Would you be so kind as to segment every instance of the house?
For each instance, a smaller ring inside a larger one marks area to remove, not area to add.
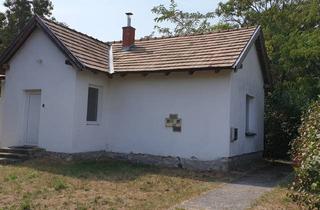
[[[225,160],[234,157],[243,157],[254,154],[259,156],[264,148],[264,89],[270,85],[270,77],[261,27],[253,27],[200,34],[135,40],[135,29],[131,25],[130,13],[128,15],[128,26],[123,27],[123,41],[103,42],[54,22],[35,16],[0,58],[2,77],[1,76],[0,123],[0,146],[35,145],[52,152],[65,153],[77,153],[97,151],[106,151],[121,154],[141,154],[160,157],[178,157],[185,160],[210,161]]]

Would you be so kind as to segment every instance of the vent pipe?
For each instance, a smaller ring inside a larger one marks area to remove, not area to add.
[[[106,44],[108,45],[108,61],[109,73],[112,74],[114,73],[114,68],[113,53],[113,48],[111,43]]]
[[[131,16],[134,14],[130,12],[128,12],[127,14],[126,12],[127,18],[127,26],[130,27],[131,27]]]

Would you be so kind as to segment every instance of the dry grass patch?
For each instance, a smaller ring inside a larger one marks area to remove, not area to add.
[[[291,178],[287,178],[289,179],[284,182],[280,186],[268,193],[267,193],[257,200],[253,206],[252,206],[251,210],[303,210],[304,208],[300,206],[299,206],[291,200],[288,196],[289,191],[288,187],[291,180]]]
[[[170,207],[177,203],[190,198],[218,186],[220,181],[228,181],[229,177],[223,174],[213,173],[202,173],[176,169],[166,169],[142,165],[136,165],[123,162],[112,161],[88,162],[68,162],[49,160],[32,160],[19,165],[9,166],[0,166],[0,209],[92,209],[165,209]]]

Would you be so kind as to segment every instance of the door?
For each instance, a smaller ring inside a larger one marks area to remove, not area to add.
[[[27,99],[26,103],[27,107],[26,112],[27,110],[26,117],[27,117],[26,124],[26,145],[31,145],[36,146],[38,145],[39,135],[39,125],[40,117],[41,97],[41,92],[39,91],[29,91],[31,92],[27,92]]]

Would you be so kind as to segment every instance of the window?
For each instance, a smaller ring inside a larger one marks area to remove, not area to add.
[[[2,87],[4,86],[4,82],[6,82],[0,78],[0,97],[2,97]],[[0,74],[0,76],[1,76],[1,75]]]
[[[256,135],[253,130],[252,125],[253,127],[253,121],[252,123],[253,117],[253,109],[254,97],[249,95],[246,95],[246,128],[245,133],[246,131],[246,136],[252,136]]]
[[[97,122],[98,120],[98,108],[99,98],[99,89],[94,87],[89,87],[88,90],[88,96],[87,113],[87,121],[90,122]]]

